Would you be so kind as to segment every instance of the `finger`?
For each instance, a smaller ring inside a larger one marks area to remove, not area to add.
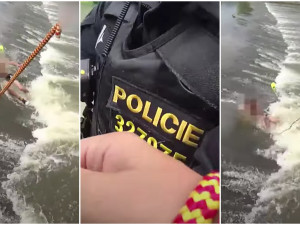
[[[147,170],[164,170],[167,168],[178,167],[185,167],[183,163],[179,162],[171,157],[164,154],[160,151],[154,148],[136,135],[128,132],[116,132],[85,139],[81,140],[81,167],[89,170],[105,172],[116,172],[126,170],[138,169]]]
[[[95,171],[108,172],[114,172],[136,168],[139,163],[149,159],[147,154],[142,154],[146,151],[154,151],[151,147],[137,136],[131,133],[125,132],[116,132],[97,136],[81,140],[81,167],[87,169]]]

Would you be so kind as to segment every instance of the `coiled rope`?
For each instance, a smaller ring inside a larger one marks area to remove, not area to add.
[[[57,24],[59,23],[55,24],[47,34],[45,37],[39,44],[36,48],[30,55],[23,63],[16,72],[13,76],[8,82],[5,87],[1,90],[0,95],[0,97],[5,93],[17,78],[24,70],[29,64],[36,56],[48,42],[54,35],[54,34],[59,38],[61,34],[61,28],[59,24]]]

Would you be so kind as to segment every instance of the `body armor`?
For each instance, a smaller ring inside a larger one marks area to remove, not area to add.
[[[219,10],[217,3],[136,3],[111,2],[113,3],[100,4],[92,10],[81,25],[82,79],[82,99],[87,105],[82,122],[82,136],[85,137],[117,131],[127,131],[135,133],[152,146],[177,159],[182,161],[202,174],[219,169],[219,42],[218,31],[219,22],[216,16]]]

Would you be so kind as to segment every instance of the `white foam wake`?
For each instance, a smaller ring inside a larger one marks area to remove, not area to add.
[[[78,157],[79,120],[78,111],[74,110],[78,104],[78,99],[74,100],[74,89],[79,89],[78,80],[75,76],[68,76],[68,74],[62,74],[70,68],[76,66],[75,58],[57,47],[58,42],[53,44],[52,39],[40,54],[41,73],[36,79],[31,82],[30,91],[31,97],[30,104],[35,110],[32,119],[39,125],[37,129],[32,132],[36,140],[34,143],[27,145],[20,158],[18,166],[14,168],[14,172],[8,176],[8,181],[2,183],[8,197],[12,202],[14,211],[21,217],[21,223],[48,223],[46,215],[41,206],[30,197],[33,191],[29,189],[34,187],[40,183],[45,173],[58,170],[70,163],[70,158],[74,156]],[[54,13],[50,14],[49,19],[53,17]],[[63,35],[60,40],[66,41]],[[37,6],[34,10],[40,10]]]
[[[262,215],[268,215],[277,221],[275,217],[284,214],[287,219],[286,213],[293,214],[295,210],[299,210],[299,203],[300,181],[300,147],[299,143],[300,137],[300,121],[295,123],[300,117],[300,62],[298,57],[300,52],[299,26],[296,18],[300,19],[300,5],[293,5],[273,3],[266,3],[267,8],[272,15],[277,19],[277,28],[282,34],[284,40],[288,46],[286,50],[286,56],[280,68],[280,72],[276,78],[276,87],[278,95],[278,101],[270,105],[270,114],[274,117],[278,118],[280,122],[276,126],[271,132],[275,144],[266,150],[258,150],[258,153],[272,159],[276,160],[277,164],[281,167],[278,172],[274,173],[267,179],[258,195],[258,199],[250,214],[246,216],[246,222],[251,223],[256,221],[260,221]]]

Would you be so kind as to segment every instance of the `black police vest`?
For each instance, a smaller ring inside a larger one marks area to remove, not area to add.
[[[102,134],[117,131],[126,131],[135,133],[152,146],[177,159],[182,161],[191,166],[194,161],[194,154],[201,144],[205,136],[219,124],[219,41],[217,37],[210,33],[195,21],[191,20],[181,22],[150,42],[135,49],[128,49],[128,38],[131,33],[138,14],[138,5],[132,2],[115,39],[105,65],[99,76],[93,112],[92,129],[92,135]],[[99,29],[96,45],[96,51],[100,58],[104,47],[114,24],[122,9],[123,3],[113,2],[105,11]]]

